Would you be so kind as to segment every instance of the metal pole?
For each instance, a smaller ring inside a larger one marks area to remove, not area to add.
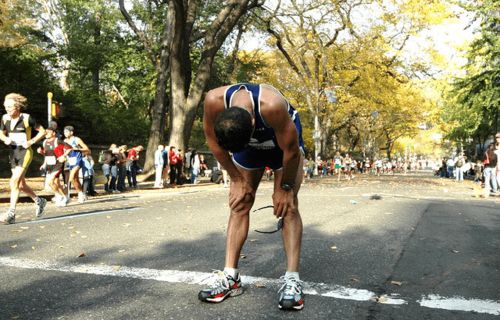
[[[48,117],[48,126],[49,126],[51,121],[52,121],[51,111],[52,107],[52,99],[53,95],[52,92],[48,92],[47,95],[48,101],[47,105]]]

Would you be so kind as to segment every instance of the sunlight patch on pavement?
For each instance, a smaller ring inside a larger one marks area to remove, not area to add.
[[[17,222],[16,225],[27,224],[35,224],[47,222],[52,222],[54,221],[86,217],[90,216],[107,214],[121,212],[126,211],[130,211],[139,210],[139,207],[132,207],[130,208],[109,209],[105,210],[96,210],[88,212],[67,214],[67,215],[56,217],[50,217],[41,219],[22,222]]]

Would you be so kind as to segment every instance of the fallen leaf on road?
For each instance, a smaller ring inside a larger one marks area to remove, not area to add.
[[[106,216],[107,219],[111,219],[111,216],[107,215],[109,216]]]
[[[23,226],[19,227],[24,230],[28,230],[29,228],[30,227]]]
[[[350,281],[356,282],[360,282],[361,281],[357,278],[353,278],[355,277],[351,278],[350,277]]]
[[[402,282],[400,281],[391,281],[391,284],[394,285],[401,286],[402,284]]]
[[[253,242],[255,242],[259,240],[257,239],[251,239],[248,241]]]
[[[457,250],[453,250],[452,248],[451,252],[455,253],[455,254],[460,252]]]
[[[246,257],[246,255],[242,254],[240,254],[240,258],[243,259],[247,258]]]
[[[82,254],[81,252],[78,256],[78,258],[85,257],[86,255],[86,254],[82,252]]]
[[[36,239],[37,243],[38,242],[42,241],[40,239]]]
[[[69,226],[68,229],[74,229],[76,227],[72,226]]]
[[[86,235],[82,235],[81,238],[84,239],[88,237]]]
[[[9,246],[14,249],[15,248],[17,248],[17,245],[11,245],[13,246]]]
[[[261,283],[257,283],[254,285],[258,288],[266,288],[265,284]]]
[[[40,229],[44,229],[46,227],[44,226],[39,226]]]
[[[123,249],[121,249],[117,252],[122,253],[126,251],[127,250]]]
[[[335,251],[337,250],[337,246],[331,246],[331,249]]]
[[[64,248],[64,246],[60,245],[59,248]]]
[[[121,226],[125,227],[128,227],[132,224],[128,223],[126,223]]]
[[[37,249],[33,246],[31,247],[33,251],[34,250]]]

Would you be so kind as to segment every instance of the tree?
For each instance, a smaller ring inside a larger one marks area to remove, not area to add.
[[[167,84],[170,84],[169,135],[169,144],[184,149],[188,143],[196,112],[208,83],[211,74],[213,62],[218,51],[239,20],[249,10],[262,4],[257,0],[231,0],[218,3],[204,3],[208,6],[201,7],[202,2],[198,0],[182,1],[184,0],[152,1],[148,3],[149,13],[158,10],[163,10],[162,29],[159,48],[154,47],[150,36],[137,27],[134,20],[125,7],[124,1],[120,0],[119,4],[121,12],[136,35],[140,40],[157,73],[157,79],[155,87],[155,96],[152,111],[152,120],[147,149],[145,169],[148,170],[153,167],[154,150],[164,136],[167,89]],[[193,62],[193,56],[198,56],[198,60]]]
[[[29,43],[29,37],[28,33],[32,31],[35,26],[35,21],[33,18],[32,12],[26,9],[33,5],[28,0],[2,0],[0,3],[0,47],[17,47]]]
[[[476,18],[480,23],[479,34],[472,44],[468,56],[468,62],[465,67],[468,74],[464,77],[455,79],[452,90],[451,90],[443,117],[447,121],[455,124],[449,133],[448,137],[457,141],[465,141],[471,137],[476,143],[483,144],[487,138],[500,130],[500,24],[498,20],[498,2],[491,0],[486,0],[479,3],[463,5],[466,9],[475,12]]]

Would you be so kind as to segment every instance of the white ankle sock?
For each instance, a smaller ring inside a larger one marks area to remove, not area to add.
[[[294,278],[298,280],[300,280],[299,273],[300,272],[292,272],[286,271],[285,276],[285,278]]]
[[[234,278],[236,278],[237,277],[239,273],[239,269],[233,268],[229,268],[225,267],[224,269],[224,273]]]

